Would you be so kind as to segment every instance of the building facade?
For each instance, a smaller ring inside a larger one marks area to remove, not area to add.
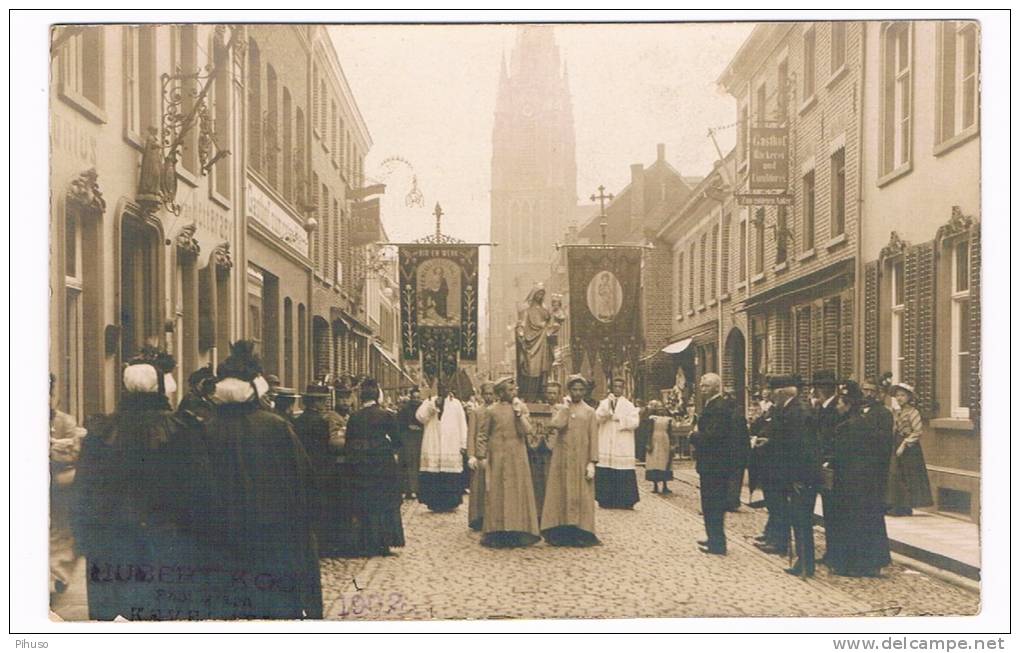
[[[178,359],[178,401],[187,389],[183,381],[194,369],[223,361],[233,340],[255,339],[267,373],[277,374],[284,385],[301,387],[314,378],[367,375],[373,338],[365,301],[368,245],[353,246],[350,231],[351,191],[363,188],[363,162],[371,141],[325,27],[296,25],[147,25],[56,28],[52,56],[50,258],[51,371],[55,374],[59,407],[77,417],[115,410],[121,390],[120,367],[147,344],[166,348]]]
[[[366,245],[354,246],[351,241],[351,214],[355,190],[362,189],[364,177],[364,157],[371,145],[369,133],[325,28],[317,25],[312,30],[312,54],[309,69],[311,84],[311,174],[308,180],[311,203],[316,209],[318,227],[312,238],[313,284],[313,303],[316,309],[312,318],[313,377],[321,380],[364,375],[368,374],[372,334],[366,311]]]
[[[178,359],[178,379],[206,364],[218,362],[244,330],[244,170],[244,131],[238,129],[244,114],[242,41],[234,30],[206,25],[55,27],[51,74],[50,355],[60,408],[79,418],[115,409],[121,388],[120,367],[147,344],[165,347]],[[165,153],[158,143],[168,115],[196,115],[189,129],[180,129],[176,174],[161,175]],[[177,186],[170,202],[164,202],[160,188]],[[214,150],[231,152],[210,163]],[[204,97],[203,113],[192,112]],[[181,381],[177,398],[187,389]]]
[[[663,312],[671,317],[672,329],[668,344],[655,352],[650,363],[656,370],[649,394],[665,395],[675,409],[680,400],[703,399],[697,396],[697,380],[704,373],[713,372],[721,375],[724,387],[731,389],[741,403],[746,397],[746,314],[734,309],[735,304],[747,297],[747,259],[746,235],[736,217],[741,211],[734,198],[732,182],[735,178],[736,151],[731,151],[692,191],[687,202],[680,206],[661,227],[657,236],[671,256],[671,301]]]
[[[526,26],[520,28],[508,68],[505,59],[501,68],[493,132],[490,234],[499,247],[492,247],[487,308],[488,343],[486,347],[490,374],[514,372],[514,353],[513,328],[518,318],[518,309],[535,283],[542,281],[555,253],[553,245],[574,218],[577,204],[574,126],[568,76],[560,58],[551,26]]]
[[[769,374],[798,373],[807,381],[816,370],[832,370],[841,379],[855,376],[855,283],[860,232],[860,176],[862,109],[859,90],[864,73],[864,27],[858,22],[762,24],[755,28],[720,78],[720,85],[737,100],[736,193],[747,192],[751,125],[786,127],[789,133],[789,206],[747,206],[737,212],[736,229],[747,240],[747,279],[737,282],[737,290],[747,292],[735,308],[747,314],[748,384],[760,388]]]
[[[862,340],[859,365],[867,377],[887,373],[914,386],[925,425],[922,443],[937,510],[978,520],[980,512],[980,421],[981,395],[980,222],[979,25],[975,22],[870,22],[866,24],[866,83],[863,91],[865,156],[861,181],[866,222],[861,249],[863,281],[858,287]]]

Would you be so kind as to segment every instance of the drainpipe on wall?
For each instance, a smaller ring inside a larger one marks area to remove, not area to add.
[[[854,297],[855,353],[854,358],[858,372],[858,381],[863,381],[864,369],[863,346],[860,345],[864,331],[863,318],[864,314],[863,307],[864,296],[863,275],[864,262],[863,257],[864,206],[863,190],[867,157],[864,156],[864,105],[866,82],[866,66],[867,22],[860,21],[861,36],[859,78],[859,95],[855,110],[857,114],[858,146],[857,211],[857,235],[854,287]]]

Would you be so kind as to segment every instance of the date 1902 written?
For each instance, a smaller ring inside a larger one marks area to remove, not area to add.
[[[338,615],[343,618],[360,618],[365,617],[370,618],[402,615],[408,612],[404,595],[398,592],[387,593],[365,592],[341,595],[339,602],[340,609]]]

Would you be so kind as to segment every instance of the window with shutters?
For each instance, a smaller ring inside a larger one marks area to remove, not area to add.
[[[970,276],[969,243],[965,237],[952,244],[952,261],[951,288],[952,310],[951,329],[952,333],[951,348],[952,363],[951,380],[951,415],[957,418],[968,418],[971,400],[970,391],[971,362],[970,357]]]
[[[846,185],[845,162],[845,149],[840,147],[830,158],[830,191],[831,195],[830,204],[830,237],[834,238],[844,234],[846,217]]]
[[[58,56],[60,88],[61,97],[96,122],[104,123],[108,119],[105,112],[104,65],[105,26],[62,26],[57,39],[69,34],[60,47]]]
[[[199,87],[196,79],[187,77],[200,72],[197,60],[197,25],[175,25],[172,30],[172,39],[175,71],[185,76],[182,82],[182,101],[181,110],[184,115],[188,115],[193,109],[195,97]],[[192,174],[198,174],[198,153],[197,149],[198,129],[191,129],[182,137],[181,152],[181,162],[183,169]]]
[[[812,308],[810,304],[796,308],[795,315],[795,336],[796,340],[794,350],[796,359],[795,364],[796,372],[806,379],[810,377],[812,371],[811,346],[812,335],[811,326]]]
[[[783,59],[779,64],[777,70],[777,119],[781,122],[785,122],[788,116],[789,90],[789,65],[787,59]]]
[[[891,318],[890,341],[890,370],[893,380],[897,382],[903,380],[904,342],[904,264],[902,258],[890,264],[890,310]]]
[[[748,128],[749,114],[746,102],[739,110],[737,129],[737,160],[741,168],[746,166],[748,161],[748,144],[749,132]]]
[[[336,168],[338,165],[338,137],[339,131],[337,121],[337,113],[335,101],[331,101],[330,108],[330,124],[329,122],[331,136],[330,137],[331,161]]]
[[[824,369],[836,371],[840,370],[840,346],[841,324],[841,300],[838,296],[827,299],[823,304],[823,336],[822,340],[823,354],[822,362]]]
[[[682,320],[684,308],[683,303],[684,261],[684,251],[678,251],[676,255],[676,283],[675,312],[677,320]]]
[[[767,364],[767,347],[768,337],[764,318],[756,318],[752,320],[752,332],[753,336],[751,348],[751,384],[761,390],[765,385],[766,376],[769,372]]]
[[[268,182],[276,189],[278,181],[278,154],[281,148],[279,138],[278,101],[278,78],[274,68],[269,64],[266,69],[267,87],[267,104],[264,119],[264,136],[263,143],[264,147],[265,167]]]
[[[213,62],[216,73],[211,94],[213,106],[214,128],[217,143],[220,148],[231,149],[233,123],[231,115],[231,61],[226,46],[213,35]],[[230,160],[222,161],[213,168],[211,191],[228,202],[232,195],[232,165]]]
[[[320,99],[320,85],[319,74],[317,64],[313,64],[312,81],[312,89],[313,95],[311,107],[311,114],[310,118],[314,136],[319,138],[318,125],[318,110]]]
[[[319,79],[319,95],[317,107],[318,116],[318,120],[316,124],[318,130],[321,137],[322,146],[328,149],[326,125],[327,121],[326,102],[327,100],[325,83],[323,79]]]
[[[718,225],[713,225],[711,236],[711,261],[710,296],[713,300],[717,298],[719,250],[718,251],[719,229]]]
[[[804,103],[808,103],[814,96],[816,85],[816,31],[813,25],[805,31],[803,39],[803,85],[802,89],[803,93]]]
[[[812,170],[803,177],[802,183],[803,191],[802,195],[803,201],[803,249],[805,252],[813,249],[815,245],[815,171]]]
[[[729,293],[729,274],[731,251],[731,228],[732,216],[728,214],[724,216],[721,237],[721,259],[720,263],[721,273],[721,291],[724,296]]]
[[[322,231],[322,235],[319,254],[319,269],[322,276],[328,280],[329,268],[330,248],[331,244],[330,235],[333,227],[329,211],[330,207],[329,191],[327,186],[323,184],[321,189],[322,197],[322,202],[320,206],[320,227]]]
[[[704,307],[706,300],[706,265],[707,243],[707,233],[702,233],[700,240],[699,276],[699,307]]]
[[[839,21],[830,23],[830,76],[834,76],[842,70],[846,63],[846,57],[847,23]]]
[[[745,219],[740,221],[739,226],[739,240],[738,244],[739,250],[738,258],[739,262],[739,282],[745,282],[747,278],[747,220]]]
[[[777,265],[787,261],[788,253],[788,236],[789,232],[788,219],[788,211],[786,206],[778,206],[776,218],[776,254],[775,261]]]
[[[688,308],[689,312],[693,313],[695,300],[695,286],[694,281],[695,277],[696,253],[696,243],[692,241],[690,247],[689,257],[688,280]]]
[[[937,55],[938,74],[936,95],[937,101],[937,145],[949,145],[977,133],[978,111],[978,43],[977,22],[945,21],[938,24]]]
[[[882,54],[881,122],[880,176],[891,175],[908,166],[911,160],[912,136],[912,22],[896,22],[883,25]]]
[[[262,170],[262,129],[261,88],[261,66],[260,53],[257,43],[251,38],[248,45],[248,78],[247,82],[248,104],[247,110],[248,116],[248,165],[255,170]]]
[[[755,274],[760,275],[764,273],[765,247],[765,208],[758,208],[755,212]]]

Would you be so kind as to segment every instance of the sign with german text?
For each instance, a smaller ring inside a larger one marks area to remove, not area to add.
[[[787,127],[775,127],[755,126],[750,128],[750,152],[748,188],[752,193],[759,191],[784,192],[789,189],[789,131]]]

